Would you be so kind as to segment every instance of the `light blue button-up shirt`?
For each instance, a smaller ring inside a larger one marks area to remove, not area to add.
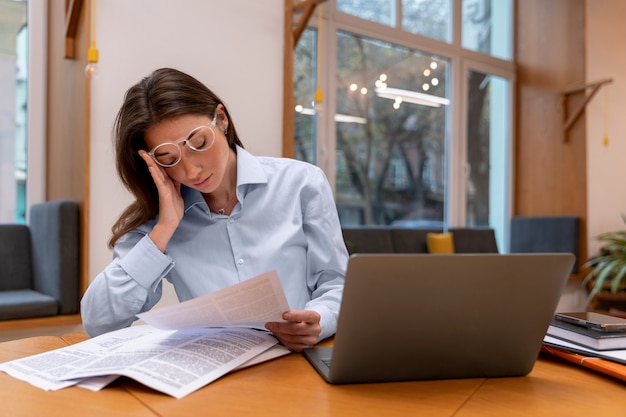
[[[86,331],[93,336],[132,325],[137,314],[151,309],[162,296],[162,279],[167,279],[172,283],[180,301],[188,300],[229,286],[271,270],[277,271],[291,309],[305,309],[317,311],[321,317],[321,340],[334,334],[339,310],[348,255],[343,239],[332,191],[324,174],[318,167],[304,162],[284,158],[256,157],[237,147],[237,204],[229,216],[212,213],[199,191],[182,186],[185,214],[163,254],[147,236],[156,224],[156,219],[148,222],[123,236],[113,249],[113,260],[91,283],[81,302],[81,314]]]

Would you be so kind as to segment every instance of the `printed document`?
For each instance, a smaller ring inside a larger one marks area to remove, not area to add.
[[[289,308],[277,274],[272,271],[212,294],[175,305],[161,308],[140,316],[147,324],[133,326],[104,334],[74,345],[0,364],[0,370],[45,390],[56,390],[76,385],[95,391],[101,389],[120,376],[126,376],[154,389],[177,398],[181,398],[232,371],[290,353],[288,349],[279,345],[277,339],[264,330],[260,330],[266,321],[282,321],[282,313]]]
[[[144,322],[160,329],[180,329],[194,327],[253,327],[263,329],[266,322],[283,322],[282,314],[290,309],[276,271],[270,271],[214,293],[199,297],[180,303],[146,312],[138,315]]]

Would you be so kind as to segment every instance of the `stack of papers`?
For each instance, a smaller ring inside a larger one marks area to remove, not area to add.
[[[178,304],[154,310],[139,316],[147,324],[134,326],[105,334],[67,347],[0,364],[0,370],[45,390],[56,390],[75,385],[95,391],[101,389],[120,376],[130,377],[147,386],[177,398],[181,398],[232,371],[289,353],[288,349],[278,345],[277,339],[263,329],[264,322],[283,321],[282,315],[289,307],[276,271],[271,271],[221,291]]]
[[[544,337],[542,352],[546,353],[595,371],[621,380],[626,382],[626,334],[620,333],[601,332],[596,330],[589,330],[582,326],[554,320],[548,329],[548,334]]]
[[[545,345],[565,350],[587,356],[601,358],[626,365],[626,349],[610,350],[597,350],[585,347],[581,345],[550,336],[549,334],[544,337],[544,345]]]

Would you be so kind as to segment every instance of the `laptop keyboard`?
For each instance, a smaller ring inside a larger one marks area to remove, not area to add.
[[[321,359],[321,360],[326,366],[330,368],[331,362],[331,358],[327,358],[325,359]]]

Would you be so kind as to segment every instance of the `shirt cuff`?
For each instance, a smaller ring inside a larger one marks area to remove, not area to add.
[[[129,276],[144,288],[149,289],[170,271],[174,265],[174,261],[168,256],[161,252],[146,234],[120,262],[120,266],[124,269]]]
[[[320,313],[320,320],[321,332],[318,338],[318,342],[319,342],[329,337],[334,335],[336,331],[337,322],[337,318],[333,311],[327,307],[321,304],[318,304],[309,308],[307,308]]]

